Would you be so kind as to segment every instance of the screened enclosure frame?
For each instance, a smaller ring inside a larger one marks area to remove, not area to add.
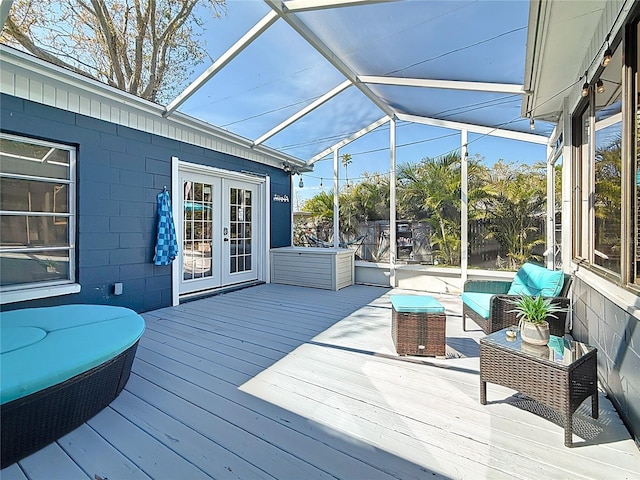
[[[430,2],[429,6],[443,17],[442,21],[427,15],[421,2],[389,0],[264,0],[267,12],[235,41],[227,40],[227,48],[178,95],[163,108],[163,117],[173,116],[212,81],[275,28],[284,25],[316,53],[342,80],[277,122],[272,127],[248,138],[252,147],[259,148],[319,111],[330,102],[338,101],[350,91],[372,104],[372,121],[359,125],[355,130],[306,157],[296,157],[302,160],[294,173],[312,171],[315,163],[326,158],[333,159],[334,187],[334,231],[339,231],[338,209],[339,161],[340,149],[384,125],[389,124],[389,172],[391,188],[390,234],[392,279],[396,259],[395,224],[397,123],[404,122],[448,129],[460,132],[463,198],[467,196],[466,160],[469,133],[548,145],[553,125],[543,119],[534,124],[535,108],[524,101],[529,95],[524,62],[525,52],[537,32],[522,33],[526,46],[520,43],[517,50],[509,50],[509,41],[499,42],[495,40],[523,29],[506,15],[483,27],[486,31],[477,34],[477,45],[455,45],[455,38],[440,37],[443,54],[425,58],[422,52],[431,45],[427,40],[437,32],[452,30],[446,21],[454,22],[457,29],[478,30],[476,15],[479,11],[447,10],[446,2]],[[477,123],[478,113],[470,108],[459,114],[451,114],[448,110],[429,112],[426,106],[436,97],[450,97],[455,104],[457,96],[472,94],[492,108],[482,108],[483,123]],[[485,42],[490,46],[492,68],[476,68],[468,64],[463,72],[455,71],[459,55],[463,58],[483,57],[486,51],[477,49]],[[467,203],[462,201],[462,235],[461,270],[464,279],[467,269]],[[513,97],[518,116],[507,119],[491,112],[501,109],[502,96]],[[515,7],[484,2],[474,7],[489,10],[486,23],[493,17],[491,9]],[[1,18],[3,26],[12,2],[2,2]],[[392,11],[396,20],[392,26],[388,21],[388,13]],[[334,247],[339,246],[339,235],[334,235]],[[534,14],[535,8],[530,8],[528,17]],[[525,25],[530,18],[519,18]],[[358,21],[357,28],[348,28]],[[362,45],[375,47],[370,51]]]

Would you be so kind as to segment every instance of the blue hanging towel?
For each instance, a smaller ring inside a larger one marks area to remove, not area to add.
[[[155,253],[153,261],[155,265],[169,265],[176,257],[178,253],[178,248],[175,227],[172,215],[171,204],[169,193],[165,190],[157,195],[158,226],[157,231],[157,241],[155,249]]]

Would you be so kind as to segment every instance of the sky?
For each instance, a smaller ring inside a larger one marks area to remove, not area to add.
[[[462,80],[495,81],[507,83],[523,83],[528,1],[453,0],[446,2],[431,0],[412,0],[420,15],[411,17],[412,10],[395,2],[360,8],[343,8],[344,17],[331,17],[331,10],[301,14],[325,38],[335,38],[330,34],[347,30],[356,32],[345,43],[333,46],[355,64],[371,63],[373,68],[385,68],[393,64],[414,66],[403,68],[401,75],[414,76],[444,75],[443,68]],[[276,125],[343,81],[344,77],[291,29],[285,22],[279,20],[180,107],[181,111],[250,139],[256,139]],[[350,88],[264,143],[269,146],[306,161],[324,149],[384,116],[383,112],[354,87]],[[459,149],[461,144],[459,131],[398,121],[396,163],[414,163],[428,157],[433,158]],[[211,60],[217,58],[271,9],[261,0],[227,0],[226,13],[221,18],[208,23],[204,37]],[[390,168],[389,125],[385,124],[341,149],[340,154],[350,153],[352,161],[347,168],[349,183],[357,182],[365,172],[387,174]],[[545,161],[545,146],[469,133],[469,156],[480,155],[489,166],[501,159],[508,162],[531,163]],[[294,208],[322,190],[329,191],[333,183],[333,159],[332,154],[314,164],[314,171],[302,175],[304,187],[299,189],[299,176],[294,177]],[[481,102],[502,102],[508,119],[520,116],[520,97],[503,95],[489,100],[462,97],[465,105],[454,109],[479,118],[487,114]],[[405,52],[386,51],[390,58],[371,58],[375,49],[402,36],[430,42]],[[431,96],[415,97],[396,97],[398,102],[415,102],[417,108],[442,110],[439,104],[446,99],[447,91],[440,90]],[[394,20],[382,32],[366,14],[374,9]],[[489,59],[478,66],[471,63],[486,52],[485,47],[493,54],[501,55],[499,65]],[[473,25],[472,29],[453,28],[465,19]],[[195,70],[193,79],[210,65],[206,63]],[[345,180],[345,168],[340,164],[341,185]],[[393,87],[386,87],[385,95],[394,96]],[[541,125],[546,135],[550,127]],[[501,41],[486,41],[499,36]]]

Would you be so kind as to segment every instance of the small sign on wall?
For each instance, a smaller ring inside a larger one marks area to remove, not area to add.
[[[275,202],[285,203],[289,203],[290,201],[289,196],[287,195],[274,194],[272,200]]]

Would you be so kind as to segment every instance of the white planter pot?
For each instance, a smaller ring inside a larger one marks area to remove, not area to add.
[[[548,321],[541,324],[536,324],[525,321],[520,321],[520,329],[522,341],[528,343],[535,345],[547,345],[550,337]]]

